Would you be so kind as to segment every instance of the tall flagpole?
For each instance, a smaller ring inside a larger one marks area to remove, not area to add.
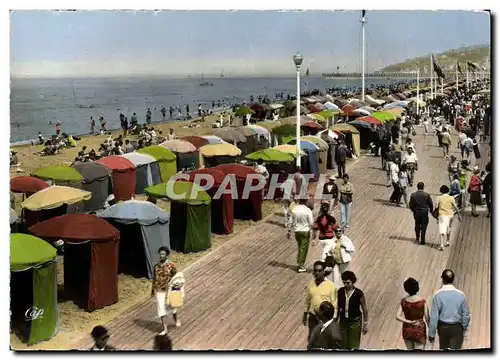
[[[441,86],[441,94],[444,95],[444,80],[441,76],[440,80]]]
[[[432,53],[430,56],[430,78],[431,98],[432,99],[434,98],[433,93],[433,70]]]
[[[362,17],[361,21],[362,25],[362,97],[361,101],[365,101],[365,24],[366,20],[365,19],[365,10],[362,10]]]
[[[468,91],[469,89],[469,69],[467,61],[466,63],[466,87]]]
[[[456,69],[455,73],[456,77],[455,75],[456,79],[456,87],[457,91],[459,90],[458,79],[458,60],[456,63]]]
[[[419,103],[420,101],[419,92],[420,74],[419,69],[419,65],[417,62],[417,92],[416,96],[417,96],[416,106],[417,106],[416,111],[417,119],[419,115]]]

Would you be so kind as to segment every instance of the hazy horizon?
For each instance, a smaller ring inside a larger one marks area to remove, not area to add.
[[[360,11],[175,11],[80,11],[70,12],[46,11],[11,11],[11,79],[40,78],[80,78],[84,77],[103,78],[147,76],[178,78],[200,78],[203,72],[205,77],[218,77],[222,71],[230,77],[277,77],[290,76],[294,71],[292,56],[298,51],[304,55],[303,69],[309,67],[312,74],[317,76],[324,72],[334,72],[339,65],[341,72],[360,72],[361,34]],[[467,46],[490,44],[490,14],[486,12],[462,11],[380,11],[367,11],[366,37],[367,73],[411,58]]]

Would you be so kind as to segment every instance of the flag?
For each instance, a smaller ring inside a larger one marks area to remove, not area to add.
[[[456,62],[456,67],[458,72],[462,74],[463,74],[463,73],[458,60]]]
[[[433,71],[437,74],[438,78],[445,78],[445,75],[443,70],[436,57],[432,53]]]
[[[467,69],[470,71],[476,71],[478,67],[476,64],[470,61],[467,61],[466,66],[467,64]]]

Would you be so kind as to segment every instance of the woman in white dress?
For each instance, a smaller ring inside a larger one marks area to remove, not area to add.
[[[338,289],[344,285],[341,278],[342,273],[347,270],[350,262],[355,251],[355,248],[350,238],[343,234],[342,228],[335,228],[335,237],[333,240],[332,246],[329,253],[333,256],[334,263],[332,279]]]

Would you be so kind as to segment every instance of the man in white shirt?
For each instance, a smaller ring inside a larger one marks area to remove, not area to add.
[[[302,273],[306,271],[305,266],[311,234],[314,222],[313,218],[313,214],[310,208],[306,205],[308,199],[304,198],[299,200],[299,204],[292,211],[292,226],[294,230],[295,236],[298,246],[298,254],[297,258],[298,268],[298,272]]]
[[[413,147],[409,146],[407,149],[407,153],[405,153],[402,159],[402,164],[406,164],[407,165],[409,180],[409,186],[413,186],[414,171],[418,170],[418,158],[415,152]]]

